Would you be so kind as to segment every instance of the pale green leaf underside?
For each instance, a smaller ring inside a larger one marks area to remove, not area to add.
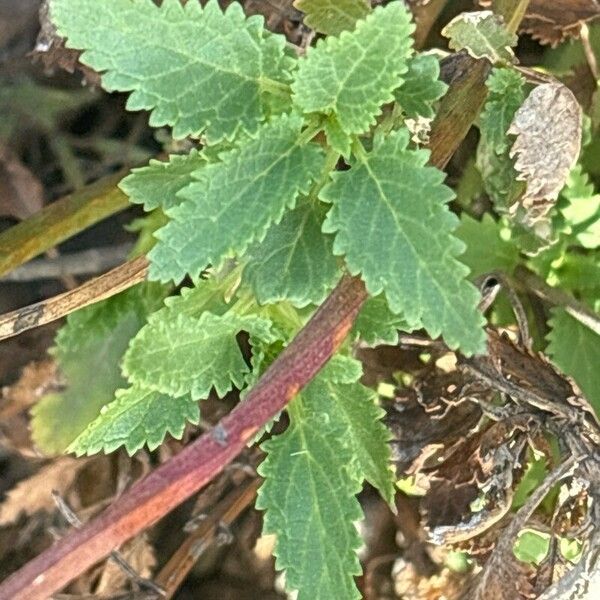
[[[245,18],[242,7],[234,2],[224,15],[214,0],[203,9],[197,1],[188,2],[184,5],[177,0],[164,0],[159,8],[150,0],[51,0],[51,15],[60,35],[65,36],[69,47],[84,50],[81,61],[103,74],[102,81],[106,90],[132,92],[126,106],[131,110],[153,110],[150,121],[151,126],[171,125],[176,138],[205,133],[210,142],[234,136],[240,129],[253,132],[264,118],[264,101],[262,90],[266,80],[288,81],[289,75],[286,70],[290,59],[284,54],[285,38],[267,33],[260,17]]]
[[[117,388],[125,384],[120,369],[120,362],[130,340],[144,324],[146,314],[160,302],[164,292],[155,284],[142,284],[118,295],[76,312],[68,317],[66,325],[59,331],[53,352],[65,377],[66,387],[64,391],[44,396],[32,409],[32,435],[39,449],[49,454],[61,453],[73,441],[113,398]]]
[[[555,308],[552,312],[552,317],[549,323],[551,329],[548,335],[549,344],[547,350],[553,361],[560,369],[575,380],[594,409],[600,417],[600,337],[595,333],[566,313],[563,309]]]
[[[441,171],[426,165],[428,153],[422,150],[407,150],[409,135],[405,129],[391,134],[361,162],[355,161],[349,171],[334,173],[334,181],[322,190],[321,199],[334,204],[324,224],[324,231],[335,233],[334,252],[344,254],[351,274],[361,274],[372,296],[384,291],[391,310],[402,315],[412,327],[422,324],[434,338],[441,333],[452,348],[459,347],[468,354],[484,350],[483,318],[476,308],[480,297],[475,287],[466,280],[468,269],[455,258],[464,250],[464,246],[452,233],[459,220],[445,206],[454,195],[443,183],[444,176]]]
[[[305,25],[321,33],[329,35],[337,35],[346,30],[353,30],[357,21],[367,16],[370,12],[371,8],[367,0],[296,0],[293,5],[299,10],[305,13],[304,20]]]
[[[505,68],[494,68],[486,82],[489,92],[484,108],[480,116],[480,127],[481,135],[486,137],[488,148],[499,154],[506,152],[512,144],[507,135],[508,130],[516,112],[523,103],[525,99],[524,85],[525,81],[522,75],[513,69]]]
[[[292,211],[287,212],[280,223],[271,226],[264,240],[250,249],[248,262],[244,270],[244,279],[250,283],[257,299],[261,303],[271,303],[286,300],[298,307],[321,303],[334,285],[340,273],[333,252],[333,238],[321,232],[323,216],[322,208],[310,201],[305,199]]]
[[[292,86],[296,106],[307,113],[320,113],[335,119],[341,130],[347,135],[363,133],[374,123],[382,105],[393,100],[393,90],[402,84],[401,75],[407,71],[407,61],[411,53],[412,41],[410,35],[414,28],[409,12],[402,2],[393,2],[384,7],[378,7],[351,32],[344,32],[338,37],[329,37],[308,50],[307,57],[300,61],[295,81]]]
[[[442,29],[442,34],[449,39],[449,47],[454,50],[466,49],[474,58],[488,58],[492,63],[505,62],[513,62],[514,56],[511,47],[516,45],[518,38],[506,29],[503,19],[491,11],[478,11],[476,12],[465,12],[458,15]]]
[[[146,211],[150,211],[159,207],[166,211],[181,203],[182,199],[176,195],[193,181],[192,173],[207,164],[206,158],[196,150],[192,150],[188,155],[172,155],[168,161],[151,160],[148,166],[131,170],[131,174],[126,177],[120,182],[119,186],[128,197],[132,203],[143,204]]]
[[[94,454],[102,451],[109,453],[124,445],[130,456],[145,445],[152,451],[161,444],[168,433],[180,440],[187,422],[198,424],[200,415],[198,405],[188,394],[178,398],[173,398],[163,393],[138,386],[133,386],[127,389],[122,389],[117,391],[115,400],[106,406],[101,413],[77,438],[67,450],[80,456],[84,454]]]
[[[459,226],[454,234],[465,243],[467,249],[461,256],[461,261],[471,269],[471,278],[497,270],[510,274],[519,262],[519,250],[512,242],[505,240],[501,237],[501,226],[488,213],[484,214],[482,220],[478,221],[463,212]]]
[[[153,318],[131,342],[123,361],[123,372],[132,383],[176,397],[189,393],[194,400],[206,398],[213,387],[221,398],[235,386],[242,389],[250,369],[243,356],[236,340],[236,334],[241,331],[247,331],[268,342],[275,341],[276,337],[271,331],[269,321],[258,317],[242,317],[229,313],[219,317],[205,311],[198,319],[181,313],[165,312],[163,318]]]
[[[354,523],[363,516],[355,496],[360,489],[360,484],[351,472],[352,451],[340,440],[341,430],[337,424],[302,410],[299,399],[290,406],[292,421],[286,432],[264,443],[262,447],[268,455],[259,468],[259,473],[266,479],[260,490],[256,507],[266,511],[263,528],[264,532],[278,534],[274,553],[277,559],[275,568],[286,571],[286,583],[289,589],[299,590],[297,600],[329,600],[336,598],[351,600],[360,598],[353,576],[361,573],[356,553],[361,541]]]
[[[439,62],[435,56],[419,54],[411,58],[408,64],[408,71],[403,75],[404,83],[396,90],[395,95],[396,100],[406,115],[411,118],[421,117],[430,118],[434,116],[433,104],[445,94],[448,86],[443,82],[439,80],[440,72]]]
[[[320,175],[323,162],[323,150],[316,144],[299,145],[298,139],[303,121],[298,117],[282,117],[261,128],[255,138],[223,156],[222,162],[205,166],[194,173],[195,181],[181,191],[182,204],[167,212],[173,220],[155,234],[159,241],[149,255],[151,262],[150,274],[153,279],[180,281],[187,273],[196,278],[208,264],[218,265],[225,257],[233,253],[241,254],[252,242],[262,240],[269,226],[280,221],[286,210],[294,207],[299,194],[307,192],[312,181]]]

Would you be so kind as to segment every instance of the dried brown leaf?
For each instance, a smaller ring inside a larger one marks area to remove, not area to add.
[[[517,179],[527,182],[527,189],[523,198],[510,209],[514,212],[521,204],[527,212],[530,222],[534,222],[547,213],[555,201],[578,157],[581,145],[582,125],[582,110],[572,92],[565,86],[559,83],[546,83],[536,87],[517,111],[507,133],[518,136],[510,152],[511,157],[516,157],[515,168],[518,173]]]
[[[125,544],[120,550],[120,554],[141,578],[149,579],[156,564],[156,560],[154,548],[144,533]],[[119,566],[114,561],[110,560],[105,563],[98,582],[93,593],[100,594],[115,593],[125,588],[129,578]]]
[[[32,476],[18,483],[13,489],[8,492],[6,499],[0,506],[0,526],[12,523],[22,514],[31,515],[39,511],[52,511],[55,507],[51,494],[51,490],[57,490],[62,496],[66,493],[73,483],[79,472],[87,463],[90,459],[76,459],[65,456],[52,461]]]
[[[528,33],[542,44],[548,44],[555,46],[568,38],[579,37],[581,25],[600,16],[600,0],[531,0],[527,8],[526,14],[520,24],[519,31]],[[484,7],[491,7],[491,0],[480,0],[479,4]]]
[[[31,56],[41,62],[50,73],[57,67],[71,73],[78,71],[82,74],[86,83],[94,87],[100,86],[100,75],[93,70],[79,62],[81,51],[65,48],[65,39],[57,35],[56,29],[49,16],[49,0],[44,0],[39,9],[39,18],[41,27]]]

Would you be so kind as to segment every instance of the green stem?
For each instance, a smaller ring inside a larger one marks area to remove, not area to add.
[[[57,245],[98,222],[128,207],[128,198],[116,186],[125,174],[121,172],[97,182],[49,205],[37,214],[0,234],[0,276]]]

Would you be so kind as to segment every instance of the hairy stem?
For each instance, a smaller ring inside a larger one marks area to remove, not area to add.
[[[234,459],[265,423],[282,410],[290,399],[313,378],[338,348],[346,336],[367,296],[361,279],[344,276],[333,292],[298,335],[273,363],[246,398],[214,428],[200,437],[178,454],[135,485],[97,518],[82,528],[74,531],[51,548],[34,559],[0,586],[0,600],[44,600],[128,539],[153,524],[215,477]]]

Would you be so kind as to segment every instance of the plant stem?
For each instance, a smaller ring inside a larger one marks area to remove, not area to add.
[[[30,562],[0,585],[0,600],[44,600],[103,557],[140,531],[150,526],[214,478],[234,459],[265,423],[282,410],[290,399],[314,377],[343,342],[367,296],[361,279],[344,276],[328,298],[284,351],[277,358],[242,402],[217,425],[132,487],[98,517],[80,529],[76,530]]]
[[[0,234],[0,276],[40,254],[54,247],[60,243],[92,225],[128,207],[128,199],[116,186],[125,174],[121,172],[98,181],[83,189],[52,203],[37,214]]]

